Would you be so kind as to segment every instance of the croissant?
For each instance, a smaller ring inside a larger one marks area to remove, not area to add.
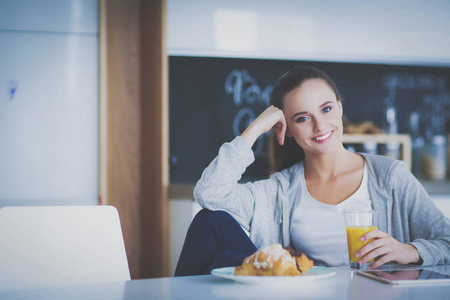
[[[272,244],[274,245],[267,246],[260,249],[250,256],[246,258],[241,266],[236,266],[234,274],[237,275],[270,276],[298,276],[313,267],[313,261],[307,258],[305,254],[297,252],[291,248],[284,248],[279,244]]]

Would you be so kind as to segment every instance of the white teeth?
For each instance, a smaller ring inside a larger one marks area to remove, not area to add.
[[[327,134],[320,137],[313,138],[315,139],[313,140],[317,140],[319,141],[323,140],[327,138],[331,135],[332,132],[331,132],[327,133]]]

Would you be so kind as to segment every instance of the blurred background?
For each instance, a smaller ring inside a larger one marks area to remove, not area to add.
[[[381,154],[403,160],[425,187],[439,207],[447,211],[450,206],[450,146],[450,1],[347,1],[251,0],[247,1],[173,0],[0,0],[0,206],[31,205],[114,205],[119,209],[132,278],[171,276],[189,224],[199,207],[193,201],[192,190],[202,171],[216,154],[219,146],[239,134],[266,106],[274,81],[290,68],[299,64],[309,64],[321,68],[335,80],[343,96],[348,149]],[[257,160],[244,176],[245,181],[263,178],[267,173],[265,136],[254,146]]]

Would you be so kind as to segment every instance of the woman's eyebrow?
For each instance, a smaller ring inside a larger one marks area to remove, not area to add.
[[[320,107],[326,106],[327,105],[335,103],[332,101],[327,101],[323,103]]]
[[[294,114],[291,118],[292,119],[294,119],[296,116],[305,114],[308,112],[306,111],[301,111],[303,112],[298,112]]]
[[[302,112],[298,112],[294,114],[291,118],[292,119],[294,119],[296,116],[305,114],[308,112],[306,111],[300,111]],[[331,101],[326,101],[318,107],[320,107],[320,108],[330,104],[332,104],[335,102]]]

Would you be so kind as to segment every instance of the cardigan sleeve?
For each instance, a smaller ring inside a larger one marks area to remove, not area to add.
[[[446,264],[450,263],[450,223],[449,218],[445,217],[432,201],[422,185],[406,167],[403,163],[395,162],[392,167],[391,176],[387,176],[387,185],[391,183],[393,202],[392,226],[394,235],[398,235],[403,236],[403,241],[412,245],[417,249],[423,261],[422,265],[429,265]]]
[[[238,136],[230,142],[223,144],[219,150],[219,153],[203,172],[194,189],[194,197],[201,207],[211,210],[223,210],[229,212],[241,225],[244,229],[249,230],[250,225],[253,213],[254,198],[249,184],[240,184],[238,183],[246,169],[254,160],[254,155],[252,149],[242,137]]]

